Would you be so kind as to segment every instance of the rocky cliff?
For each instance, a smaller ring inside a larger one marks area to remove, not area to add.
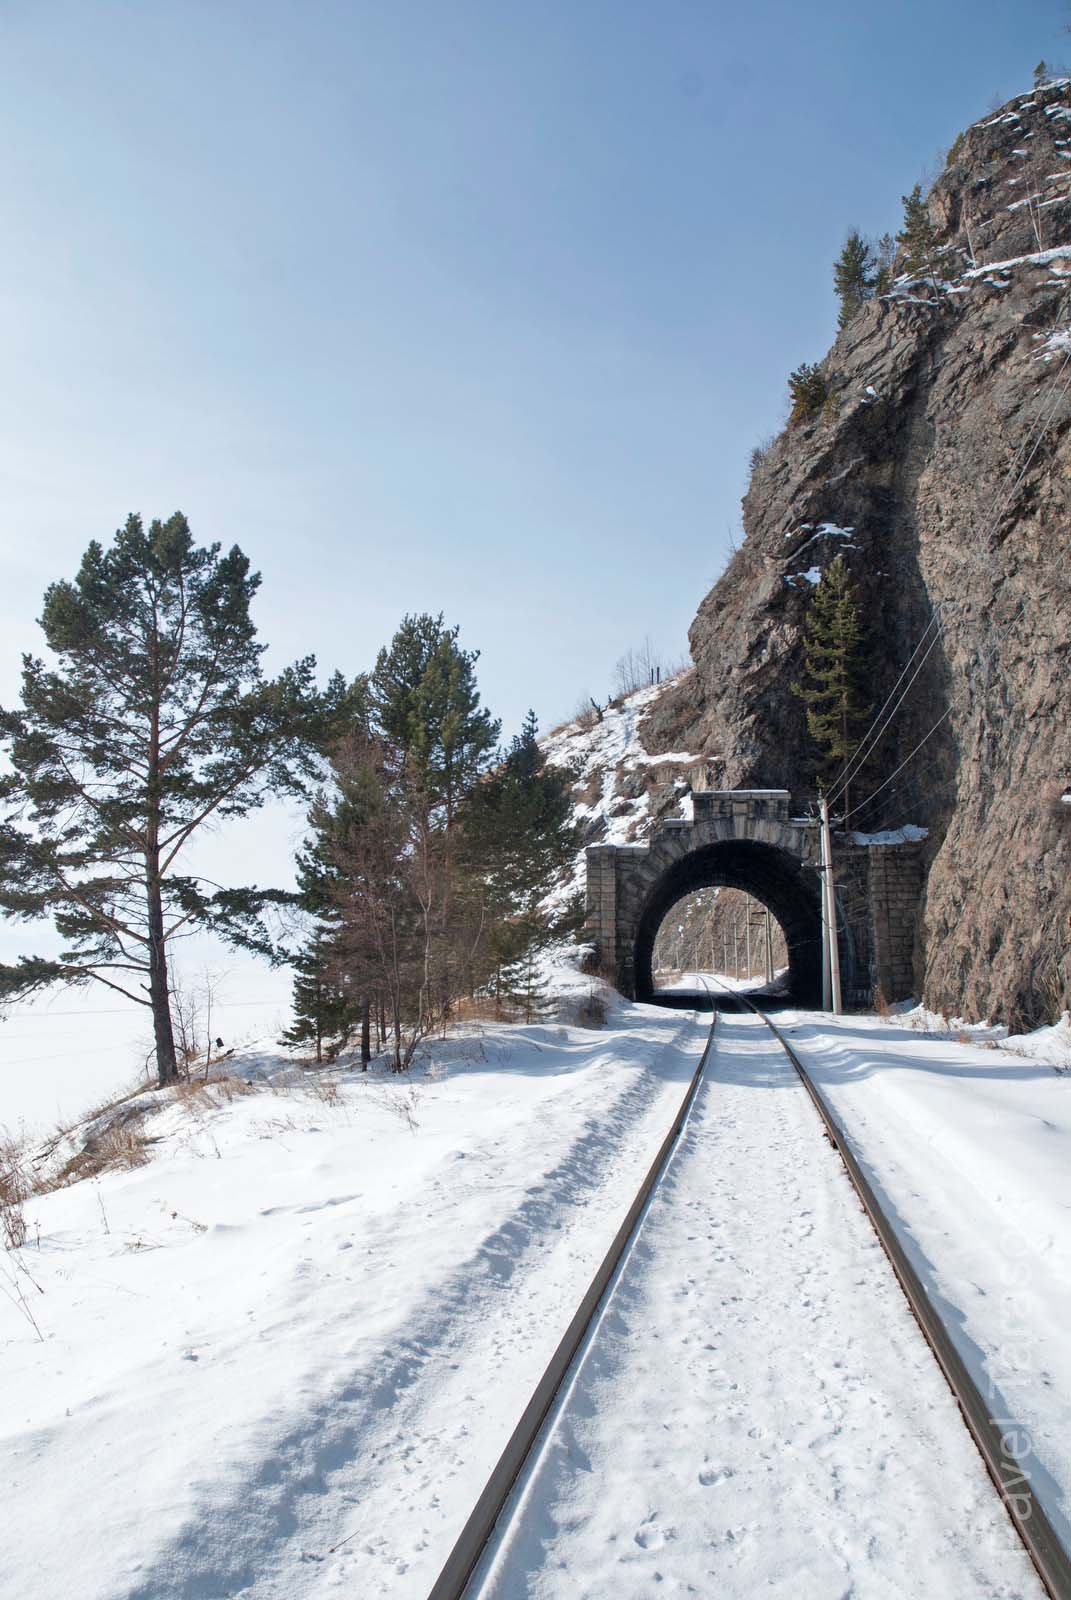
[[[875,709],[885,700],[921,638],[920,669],[851,798],[853,807],[884,785],[848,824],[872,829],[912,823],[928,827],[926,887],[917,929],[917,982],[929,1005],[955,1013],[1033,1023],[1067,1005],[1071,974],[1071,756],[1071,531],[1068,474],[1071,463],[1071,80],[1059,80],[1011,102],[961,134],[926,202],[939,236],[940,279],[900,278],[856,313],[821,364],[830,397],[816,421],[790,427],[757,459],[744,504],[745,541],[700,608],[689,635],[695,669],[652,703],[639,731],[646,750],[701,752],[717,787],[786,786],[805,804],[809,755],[802,706],[790,689],[801,670],[801,640],[812,583],[837,553],[849,563],[866,620]]]

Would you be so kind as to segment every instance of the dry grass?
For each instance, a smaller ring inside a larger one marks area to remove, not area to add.
[[[607,1019],[607,1009],[605,999],[594,991],[582,1000],[577,1011],[577,1025],[586,1028],[596,1029],[605,1026]]]
[[[196,1111],[212,1108],[214,1102],[207,1085],[201,1080],[186,1078],[178,1081],[174,1086],[174,1096],[177,1104],[187,1110]]]
[[[881,1017],[888,1018],[891,1014],[891,1008],[882,988],[879,984],[875,989],[873,999],[873,1012]]]
[[[213,1103],[223,1102],[230,1103],[237,1098],[243,1097],[256,1092],[256,1084],[234,1073],[226,1072],[212,1078],[208,1086]],[[265,1086],[274,1088],[274,1082],[270,1082]]]
[[[20,1249],[26,1242],[27,1232],[24,1204],[32,1192],[23,1161],[23,1152],[13,1139],[5,1138],[0,1144],[0,1242],[6,1250]]]
[[[478,996],[461,998],[455,1005],[452,1020],[456,1023],[486,1022],[493,1023],[507,1023],[515,1020],[514,1010],[506,1005],[504,1001],[490,996]]]
[[[88,1135],[82,1149],[69,1159],[54,1176],[41,1186],[46,1190],[58,1189],[109,1171],[131,1170],[148,1163],[147,1140],[137,1129],[145,1114],[141,1109],[135,1109],[125,1116],[116,1118],[103,1128]]]
[[[578,996],[564,997],[559,1004],[559,1021],[575,1027],[594,1029],[602,1028],[607,1020],[607,1003],[603,994],[593,985],[588,993]]]
[[[332,1076],[321,1076],[313,1072],[304,1079],[304,1086],[309,1094],[315,1099],[328,1106],[339,1107],[343,1104],[338,1079]]]

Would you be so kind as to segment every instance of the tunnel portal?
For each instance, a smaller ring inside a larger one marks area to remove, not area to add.
[[[599,968],[628,997],[649,1000],[655,996],[651,961],[658,927],[672,906],[691,891],[718,885],[742,890],[768,906],[784,931],[789,954],[788,988],[800,1006],[817,1006],[821,997],[821,955],[819,831],[814,819],[790,817],[788,790],[698,790],[692,794],[693,818],[658,822],[644,845],[591,845],[587,851],[587,936],[595,946]],[[912,994],[914,933],[921,890],[922,860],[918,841],[886,842],[841,832],[833,840],[840,961],[846,1003],[860,1007],[870,1003],[878,986],[889,1001]]]

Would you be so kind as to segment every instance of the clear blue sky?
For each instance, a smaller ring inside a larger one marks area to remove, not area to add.
[[[40,595],[49,579],[72,573],[89,537],[107,537],[129,511],[186,511],[200,540],[238,541],[265,575],[258,617],[276,664],[313,648],[325,669],[367,667],[405,610],[442,610],[483,653],[483,694],[511,730],[531,703],[545,726],[608,685],[616,656],[647,634],[670,655],[683,653],[687,623],[724,561],[753,443],[780,423],[789,368],[825,352],[835,320],[829,269],[849,224],[874,232],[899,225],[899,198],[991,102],[1028,86],[1034,61],[1071,54],[1057,0],[722,5],[691,0],[454,0],[53,3],[7,0],[0,8],[0,173],[5,223],[0,302],[6,380],[0,393],[2,699],[12,697],[19,649],[34,646]]]

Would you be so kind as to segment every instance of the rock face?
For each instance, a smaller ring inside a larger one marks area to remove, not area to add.
[[[695,668],[652,705],[639,732],[646,749],[702,752],[716,787],[788,787],[800,806],[813,796],[803,707],[790,688],[801,672],[801,641],[812,583],[829,560],[843,553],[856,584],[866,625],[875,712],[906,669],[910,687],[850,797],[850,827],[875,830],[912,822],[927,827],[926,885],[917,925],[915,983],[931,1007],[1032,1025],[1068,1006],[1071,983],[1071,830],[1071,658],[1071,80],[1060,80],[1011,102],[961,135],[927,201],[947,282],[898,278],[887,294],[869,301],[840,334],[821,366],[831,396],[817,421],[789,427],[757,461],[744,503],[745,542],[700,608],[689,635]]]

